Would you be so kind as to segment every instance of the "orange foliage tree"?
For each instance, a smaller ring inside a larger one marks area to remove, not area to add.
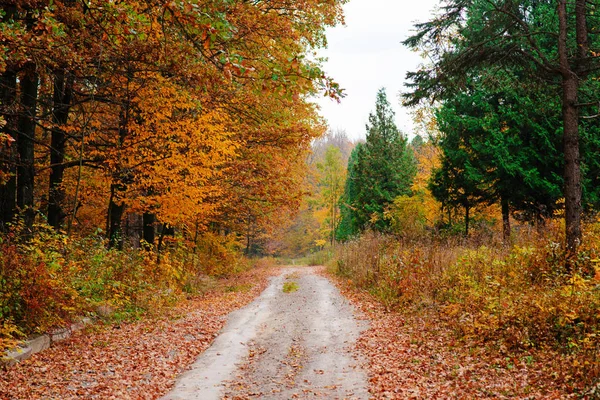
[[[298,207],[304,188],[302,178],[311,141],[325,130],[308,98],[318,92],[336,98],[342,91],[308,55],[314,49],[325,45],[325,28],[342,22],[341,0],[291,2],[284,0],[271,0],[262,2],[198,0],[95,2],[12,0],[2,6],[0,38],[0,75],[0,114],[3,118],[1,148],[1,223],[5,229],[19,212],[25,215],[25,224],[31,231],[34,215],[43,215],[56,230],[81,231],[104,228],[112,246],[122,247],[127,236],[153,244],[157,230],[163,234],[175,228],[189,237],[210,229],[219,232],[235,232],[245,239],[250,252],[251,232],[268,232],[271,225]],[[122,230],[127,225],[135,225],[135,229]]]

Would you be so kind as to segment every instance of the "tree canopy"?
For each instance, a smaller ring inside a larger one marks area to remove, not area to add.
[[[296,208],[304,191],[302,182],[311,141],[324,133],[324,126],[308,96],[318,93],[337,98],[342,93],[338,85],[323,72],[318,62],[306,57],[314,49],[325,45],[325,28],[341,22],[344,0],[308,1],[292,5],[286,1],[251,2],[245,1],[173,1],[169,2],[101,1],[92,3],[73,1],[15,1],[4,2],[1,9],[0,114],[4,122],[0,138],[1,222],[5,229],[19,214],[30,231],[36,216],[43,215],[55,229],[90,231],[103,227],[113,246],[122,246],[126,221],[144,216],[145,240],[153,243],[155,231],[162,226],[176,226],[189,234],[194,230],[218,229],[253,236],[250,232],[267,231],[276,219]]]
[[[448,0],[443,3],[438,16],[431,20],[417,25],[417,33],[404,42],[409,46],[426,50],[432,61],[430,66],[408,74],[410,92],[406,96],[406,103],[413,106],[426,99],[436,99],[443,102],[449,100],[466,86],[470,80],[479,79],[487,68],[497,71],[508,70],[513,73],[518,72],[518,82],[529,81],[549,85],[556,85],[560,88],[561,122],[563,128],[561,134],[562,147],[566,229],[566,247],[574,252],[581,240],[582,188],[580,142],[587,135],[580,119],[594,102],[588,101],[595,91],[589,89],[597,84],[595,80],[589,78],[591,72],[598,70],[599,65],[594,51],[600,44],[593,26],[597,25],[596,3],[583,0],[571,2],[560,0],[556,3],[547,1],[496,1]]]

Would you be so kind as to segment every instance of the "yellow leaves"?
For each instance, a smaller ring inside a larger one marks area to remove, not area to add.
[[[599,282],[600,282],[600,267],[598,266],[594,266],[595,274],[593,278],[594,281]]]
[[[323,248],[327,243],[327,241],[323,239],[316,239],[314,242],[315,246],[319,248]]]
[[[205,201],[208,197],[224,193],[218,181],[222,178],[227,163],[238,155],[241,143],[234,138],[233,123],[228,111],[218,107],[203,107],[203,98],[161,74],[146,73],[144,82],[129,84],[136,96],[130,100],[137,110],[137,117],[129,122],[127,136],[121,141],[117,135],[104,135],[104,121],[95,120],[91,125],[98,129],[94,139],[113,143],[109,150],[97,154],[105,159],[104,164],[107,168],[107,176],[120,178],[120,171],[126,171],[133,179],[126,185],[126,192],[119,194],[132,211],[142,212],[150,208],[163,221],[175,224],[199,217],[203,222],[213,215],[219,204]]]
[[[587,287],[588,283],[588,281],[582,277],[582,276],[576,273],[570,277],[569,282],[572,286],[573,288],[578,289]]]
[[[428,223],[432,224],[441,218],[441,209],[440,204],[433,196],[427,187],[431,175],[434,169],[440,166],[440,157],[441,153],[440,149],[430,142],[426,142],[420,146],[415,150],[415,156],[417,163],[417,173],[413,182],[412,191],[419,194],[422,205],[423,216]]]

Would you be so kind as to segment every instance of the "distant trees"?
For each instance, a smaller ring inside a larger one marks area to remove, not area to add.
[[[281,220],[280,228],[268,239],[268,247],[272,252],[286,256],[302,256],[334,244],[337,238],[333,235],[340,223],[340,209],[339,198],[343,192],[346,179],[346,166],[348,158],[355,145],[348,137],[346,131],[339,130],[330,130],[323,136],[314,140],[311,145],[311,151],[308,156],[307,163],[309,168],[308,173],[303,182],[297,182],[305,191],[298,213]]]
[[[376,230],[383,231],[389,229],[390,223],[384,216],[385,209],[391,205],[396,197],[410,194],[413,180],[416,173],[416,164],[413,152],[408,148],[406,137],[399,131],[394,122],[394,114],[384,88],[377,93],[375,111],[370,114],[365,143],[356,147],[351,155],[348,166],[348,176],[341,202],[342,218],[338,232],[338,238],[345,239],[369,227]]]

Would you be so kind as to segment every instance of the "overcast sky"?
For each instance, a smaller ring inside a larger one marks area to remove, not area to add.
[[[365,126],[370,112],[374,110],[376,94],[379,88],[386,87],[388,98],[396,113],[396,122],[398,127],[410,136],[413,127],[411,115],[400,105],[399,94],[403,89],[406,71],[415,70],[421,62],[420,56],[400,43],[412,33],[414,23],[428,20],[432,11],[438,4],[439,0],[351,0],[344,6],[346,25],[327,30],[327,36],[329,45],[327,49],[320,51],[319,55],[327,57],[328,61],[324,66],[325,71],[337,81],[346,91],[347,96],[339,103],[322,97],[316,101],[321,107],[321,113],[332,129],[343,128],[353,140],[365,138]]]

